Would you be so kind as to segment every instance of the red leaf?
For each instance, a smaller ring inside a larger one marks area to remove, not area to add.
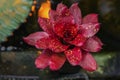
[[[36,32],[34,33],[33,33],[28,36],[23,38],[25,42],[29,44],[30,45],[31,45],[35,46],[36,42],[36,41],[49,36],[46,32]]]
[[[65,5],[61,3],[59,4],[58,4],[56,9],[57,13],[61,16],[64,16],[69,15],[69,10],[66,5]]]
[[[64,30],[64,23],[57,23],[54,27],[54,29],[53,29],[56,34],[60,37],[63,37],[64,33],[63,34]]]
[[[93,38],[90,38],[86,41],[82,47],[82,49],[84,49],[86,51],[92,52],[96,52],[100,51],[103,44],[102,43],[99,38],[95,37],[91,37]]]
[[[49,42],[49,49],[53,51],[53,52],[57,52],[57,53],[65,51],[69,46],[65,45],[64,45],[56,38],[51,38]]]
[[[59,16],[57,12],[53,10],[50,10],[49,13],[50,21],[54,27],[55,22],[59,19]]]
[[[82,58],[82,59],[79,64],[82,68],[88,71],[95,71],[97,69],[97,65],[95,60],[90,53],[83,53]]]
[[[41,53],[43,54],[41,54],[36,58],[35,63],[36,67],[42,69],[46,68],[49,64],[50,59],[51,55],[50,52],[52,51],[48,50],[45,50]]]
[[[81,12],[80,8],[79,8],[77,3],[74,3],[70,8],[70,12],[73,16],[75,20],[75,22],[77,25],[77,26],[81,24],[82,16],[81,17]]]
[[[45,37],[45,38],[40,39],[37,41],[36,42],[35,47],[39,49],[47,49],[49,44],[49,37]]]
[[[67,58],[71,65],[72,63],[73,66],[78,65],[82,58],[82,54],[80,48],[76,47],[75,48],[67,50],[66,52],[65,50],[65,54]]]
[[[83,45],[86,40],[86,38],[80,34],[78,34],[75,38],[74,40],[69,42],[70,43],[76,46],[80,46],[79,47]]]
[[[75,23],[74,19],[72,15],[68,16],[62,17],[58,17],[60,18],[56,20],[58,21],[56,22],[61,23],[59,22],[63,23],[68,24],[73,24],[71,25],[75,24]]]
[[[99,45],[103,46],[103,44],[101,40],[96,36],[92,37],[99,43]]]
[[[38,22],[41,28],[46,32],[50,34],[54,35],[53,30],[53,25],[51,23],[49,19],[45,18],[43,18],[39,17],[38,20]]]
[[[60,54],[52,54],[49,65],[51,70],[58,70],[62,67],[66,60],[66,57],[64,55]]]
[[[94,24],[90,23],[86,24],[82,24],[80,27],[80,32],[84,37],[88,38],[93,36],[98,32],[100,27],[99,23]]]
[[[98,23],[98,14],[90,14],[86,15],[83,19],[83,24],[92,23]]]

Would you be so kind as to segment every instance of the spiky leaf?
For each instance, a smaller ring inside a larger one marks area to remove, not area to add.
[[[19,27],[20,23],[24,22],[26,17],[28,14],[32,5],[33,0],[1,0],[0,3],[0,42],[5,41],[6,37],[10,35],[11,35],[13,30]]]

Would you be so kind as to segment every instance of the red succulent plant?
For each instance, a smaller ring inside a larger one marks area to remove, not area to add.
[[[43,69],[49,66],[51,70],[58,70],[62,67],[66,60],[67,59],[71,65],[75,66],[79,65],[84,69],[89,71],[93,71],[97,69],[97,65],[95,60],[90,53],[91,52],[97,52],[101,50],[101,46],[103,45],[99,38],[94,35],[99,31],[100,25],[98,21],[98,15],[96,14],[89,14],[82,19],[81,12],[79,8],[77,3],[75,3],[68,9],[69,8],[65,5],[61,3],[57,6],[56,10],[50,10],[49,13],[49,18],[50,19],[46,18],[39,17],[38,20],[40,27],[44,30],[42,31],[33,33],[28,36],[24,38],[24,41],[31,45],[32,45],[39,49],[43,49],[42,53],[41,53],[35,61],[35,64],[37,68]]]

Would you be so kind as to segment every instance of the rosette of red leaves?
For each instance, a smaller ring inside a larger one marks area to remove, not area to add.
[[[31,45],[32,45],[39,49],[43,49],[42,53],[39,55],[35,61],[35,64],[37,68],[43,69],[49,66],[50,69],[53,70],[58,70],[62,67],[66,60],[67,59],[70,64],[74,66],[80,65],[79,66],[88,71],[93,71],[97,69],[97,65],[95,60],[90,53],[91,52],[97,52],[101,50],[101,46],[103,45],[99,38],[96,36],[94,35],[99,31],[100,25],[98,21],[98,15],[96,14],[89,14],[86,16],[82,18],[81,14],[81,10],[79,8],[77,3],[75,3],[69,8],[65,5],[61,3],[57,6],[56,10],[50,10],[49,13],[49,19],[39,17],[38,21],[40,26],[43,30],[43,31],[33,33],[28,36],[24,38],[24,41]]]

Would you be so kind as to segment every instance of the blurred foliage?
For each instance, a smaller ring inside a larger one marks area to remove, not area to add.
[[[99,13],[102,19],[101,20],[102,25],[103,29],[103,31],[110,35],[110,36],[120,40],[120,34],[119,36],[120,32],[120,0],[99,0],[98,3],[98,7]]]
[[[34,51],[28,50],[30,51],[13,52],[1,52],[0,73],[0,74],[7,75],[13,74],[14,75],[19,75],[23,76],[21,75],[27,76],[34,75],[39,76],[41,80],[50,80],[52,78],[58,78],[53,80],[65,80],[60,78],[63,78],[63,76],[67,78],[68,78],[70,74],[71,77],[77,77],[81,75],[74,75],[77,73],[84,73],[84,72],[88,74],[90,78],[97,78],[97,79],[93,79],[94,80],[98,80],[98,77],[99,78],[105,78],[112,77],[113,80],[114,77],[112,76],[118,76],[120,80],[120,60],[119,62],[120,56],[120,52],[107,52],[105,51],[98,53],[93,54],[96,60],[98,65],[98,69],[96,71],[92,72],[87,72],[78,66],[74,67],[76,66],[71,66],[65,63],[63,67],[62,66],[61,70],[56,71],[52,71],[48,69],[42,70],[37,69],[35,66],[34,61],[37,56],[38,51]],[[100,80],[107,80],[105,79],[99,79]],[[77,80],[82,80],[80,79],[79,79]],[[74,80],[76,80],[75,78]],[[114,80],[117,80],[115,79],[114,79]],[[78,67],[80,68],[77,68]]]
[[[31,8],[33,0],[1,0],[0,3],[0,42],[5,41],[7,36],[12,35],[13,30],[19,27],[20,23],[24,22],[26,17],[27,17],[28,14]]]

